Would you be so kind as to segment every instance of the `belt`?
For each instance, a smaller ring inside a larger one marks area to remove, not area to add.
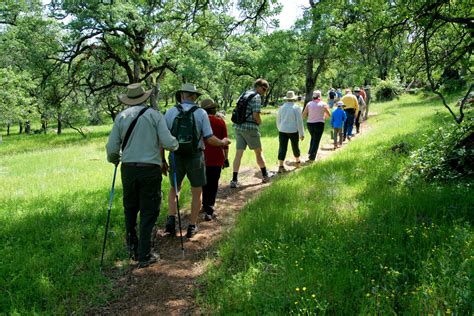
[[[158,164],[148,163],[141,163],[133,162],[130,162],[126,163],[122,163],[123,166],[141,167],[156,167],[160,166]]]

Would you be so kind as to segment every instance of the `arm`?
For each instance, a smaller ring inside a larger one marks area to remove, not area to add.
[[[205,138],[206,143],[213,146],[220,147],[228,146],[231,142],[230,141],[227,137],[224,137],[222,140],[213,135],[212,135],[209,137]]]
[[[120,118],[118,116],[115,121],[110,135],[107,144],[106,143],[107,161],[108,161],[116,165],[120,162],[120,148],[121,144],[120,131],[119,122]]]
[[[302,114],[302,118],[305,119],[308,115],[308,106],[309,102],[305,107]]]
[[[295,108],[296,114],[296,120],[298,132],[301,140],[305,139],[304,138],[304,128],[302,115],[301,110],[301,109],[299,106]]]
[[[327,118],[331,117],[331,114],[329,110],[329,106],[327,105],[325,105],[324,108],[325,114],[325,118]]]
[[[253,118],[257,124],[258,125],[260,125],[262,121],[260,115],[260,113],[258,112],[254,112],[252,113],[253,117]]]

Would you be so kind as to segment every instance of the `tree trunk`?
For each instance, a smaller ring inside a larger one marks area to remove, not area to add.
[[[25,132],[26,134],[30,134],[31,130],[30,121],[26,121],[25,124]]]
[[[23,124],[20,120],[18,123],[19,123],[19,134],[22,134],[23,130]]]
[[[57,122],[57,135],[60,135],[62,132],[62,114],[60,113],[58,113]]]
[[[10,123],[7,123],[7,136],[11,135],[10,134]]]

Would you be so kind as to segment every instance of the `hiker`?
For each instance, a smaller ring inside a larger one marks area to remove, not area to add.
[[[157,261],[158,257],[151,250],[151,236],[153,228],[160,212],[162,172],[163,157],[160,152],[160,146],[172,151],[178,149],[178,141],[171,134],[161,113],[145,105],[145,101],[150,97],[152,90],[145,91],[141,83],[135,83],[127,86],[127,93],[119,95],[119,100],[129,107],[117,115],[106,146],[108,161],[116,165],[122,160],[121,175],[123,190],[123,201],[126,232],[126,243],[132,259],[139,261],[138,268],[145,267]],[[137,217],[140,211],[140,219],[139,236],[137,236]],[[135,127],[131,127],[132,122],[137,118]],[[130,134],[127,140],[126,134]]]
[[[279,108],[277,116],[277,126],[279,133],[279,147],[278,154],[279,166],[278,173],[286,172],[284,165],[289,140],[291,141],[291,145],[296,164],[296,168],[300,166],[300,157],[299,140],[304,140],[304,130],[301,107],[293,102],[298,99],[294,91],[288,91],[284,99],[286,102]]]
[[[254,84],[254,88],[243,93],[237,102],[245,100],[246,109],[245,116],[245,121],[241,123],[234,123],[233,126],[235,131],[236,143],[236,151],[233,163],[233,175],[230,184],[230,188],[236,188],[238,185],[238,174],[243,154],[247,146],[255,152],[257,164],[261,170],[262,176],[262,182],[268,182],[272,174],[267,171],[261,143],[259,126],[262,122],[260,115],[261,109],[261,96],[264,96],[269,87],[269,85],[267,81],[263,79],[257,79]]]
[[[332,112],[332,114],[330,122],[332,129],[333,127],[334,143],[334,151],[338,146],[341,147],[343,142],[343,129],[344,123],[347,117],[345,112],[342,108],[344,104],[341,100],[336,103],[337,104],[337,108]]]
[[[352,94],[350,89],[348,87],[345,91],[345,95],[343,96],[341,100],[344,104],[344,111],[346,112],[346,116],[347,116],[346,120],[344,123],[344,129],[343,133],[344,133],[343,139],[345,142],[346,138],[350,141],[352,137],[352,131],[354,123],[355,117],[355,115],[358,111],[358,101],[356,97]]]
[[[336,91],[336,101],[340,101],[342,97],[342,93],[341,89],[338,88]]]
[[[307,126],[311,137],[309,150],[308,153],[308,158],[310,162],[314,161],[316,158],[319,145],[324,129],[325,122],[325,118],[331,116],[328,105],[321,100],[321,91],[316,89],[313,93],[313,100],[307,103],[302,115],[305,119],[307,116]]]
[[[166,124],[173,135],[177,135],[177,137],[180,147],[174,154],[174,162],[169,167],[169,177],[171,185],[168,196],[169,211],[165,228],[165,232],[175,236],[176,230],[176,211],[177,213],[176,189],[180,192],[181,184],[185,176],[189,179],[191,186],[191,191],[192,197],[190,222],[187,228],[186,238],[192,238],[197,232],[197,221],[201,205],[202,186],[206,185],[206,171],[203,152],[204,148],[204,140],[208,145],[222,147],[227,146],[230,142],[227,138],[219,139],[213,134],[207,113],[196,105],[196,101],[202,93],[197,90],[194,84],[188,83],[182,85],[178,91],[180,95],[181,101],[171,108],[165,113]],[[189,117],[187,124],[179,124],[187,117]],[[175,188],[174,177],[176,172],[176,181],[178,188]],[[190,138],[194,140],[190,143],[183,143]],[[164,171],[165,175],[169,165],[165,162],[166,169]],[[170,163],[172,158],[170,152],[169,159]]]
[[[328,104],[331,109],[332,109],[336,101],[337,96],[336,92],[334,88],[330,88],[329,92],[328,93]]]
[[[218,184],[220,177],[222,168],[229,167],[228,154],[228,146],[220,147],[210,146],[206,146],[204,152],[206,171],[206,175],[207,183],[203,186],[202,199],[202,210],[204,213],[204,220],[209,221],[215,216],[214,206],[218,189]],[[211,99],[206,99],[201,102],[201,107],[207,112],[213,134],[218,138],[223,139],[228,137],[225,120],[216,114],[218,105]]]
[[[360,131],[360,124],[361,114],[363,117],[363,114],[365,110],[366,104],[364,99],[361,94],[360,95],[361,90],[359,87],[355,87],[354,90],[354,92],[358,102],[358,109],[357,114],[355,119],[356,133],[359,133]]]

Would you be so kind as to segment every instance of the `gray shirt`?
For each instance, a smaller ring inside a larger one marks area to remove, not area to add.
[[[195,121],[195,126],[197,130],[197,135],[199,135],[199,142],[198,147],[204,151],[205,146],[203,140],[203,139],[207,139],[213,136],[213,132],[211,127],[207,113],[204,109],[198,108],[193,114]],[[174,120],[179,113],[179,109],[175,106],[167,110],[164,117],[165,118],[168,129],[171,130],[173,125]],[[189,101],[185,100],[181,105],[184,111],[189,111],[195,104]]]
[[[175,151],[179,145],[175,137],[172,136],[161,113],[152,109],[148,109],[138,120],[135,127],[130,136],[126,146],[121,154],[121,160],[125,163],[135,162],[156,164],[161,166],[162,162],[162,158],[160,152],[160,144],[164,148],[171,151]],[[144,108],[143,104],[130,107],[119,113],[115,119],[113,127],[106,146],[108,161],[112,162],[120,155],[121,145],[125,137],[125,135],[131,123],[137,116],[140,111]]]

